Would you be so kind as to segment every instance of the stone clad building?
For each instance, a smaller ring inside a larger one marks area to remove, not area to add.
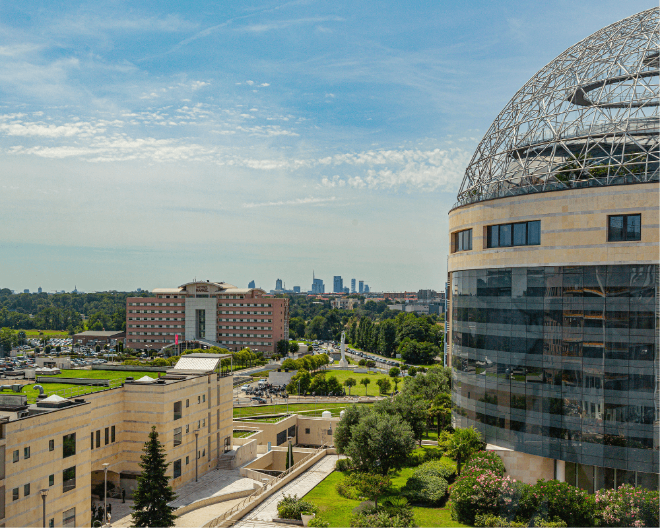
[[[108,463],[108,480],[118,488],[125,489],[129,498],[136,486],[136,478],[141,470],[138,465],[144,444],[153,424],[159,434],[159,439],[165,448],[174,490],[195,478],[195,431],[198,431],[197,465],[200,476],[215,468],[219,457],[232,446],[232,377],[223,375],[219,369],[220,355],[205,354],[185,356],[186,361],[196,361],[195,365],[178,364],[163,377],[149,381],[127,381],[123,386],[94,393],[70,400],[53,396],[28,406],[25,395],[0,394],[0,523],[4,526],[42,526],[42,499],[39,490],[47,490],[46,505],[46,519],[49,526],[91,526],[91,488],[104,481],[103,463]]]
[[[659,280],[658,260],[659,242],[658,188],[660,159],[658,127],[659,13],[657,7],[613,24],[570,48],[533,77],[500,113],[474,154],[449,217],[451,244],[448,269],[450,289],[448,353],[453,371],[452,401],[454,426],[477,428],[523,480],[557,478],[591,491],[628,484],[658,489],[660,436],[658,324]]]
[[[269,297],[264,290],[257,288],[239,288],[223,282],[198,281],[185,284],[177,288],[158,288],[153,290],[151,297],[127,298],[126,346],[140,350],[159,349],[175,343],[177,334],[179,341],[201,341],[234,351],[248,347],[252,350],[263,352],[267,356],[276,352],[277,342],[283,339],[289,341],[289,298]]]

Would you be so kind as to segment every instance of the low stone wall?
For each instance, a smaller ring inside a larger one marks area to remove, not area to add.
[[[232,468],[236,468],[241,466],[250,461],[255,459],[257,456],[258,440],[255,438],[240,446],[235,450],[235,454],[234,458],[232,462]]]
[[[248,496],[256,490],[254,489],[249,489],[232,492],[219,495],[196,501],[188,505],[180,507],[174,511],[174,515],[178,517],[195,510],[222,502]],[[255,481],[255,488],[261,487]]]
[[[37,383],[57,383],[78,385],[97,386],[101,386],[110,387],[110,380],[106,379],[82,378],[67,378],[44,376],[39,375],[36,378]]]

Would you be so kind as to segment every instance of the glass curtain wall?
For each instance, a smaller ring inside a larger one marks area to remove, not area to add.
[[[584,466],[618,469],[619,479],[628,472],[658,473],[659,420],[657,376],[659,372],[657,323],[658,265],[546,267],[470,270],[452,273],[452,326],[453,416],[457,427],[476,426],[490,443],[535,455],[563,460]],[[610,478],[601,472],[599,479]]]

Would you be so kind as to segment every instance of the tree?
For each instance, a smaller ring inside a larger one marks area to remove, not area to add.
[[[483,444],[480,433],[472,427],[464,429],[456,429],[453,434],[448,444],[448,451],[451,456],[457,460],[457,474],[460,475],[462,462],[467,459],[473,454],[483,448]]]
[[[295,341],[289,341],[289,350],[291,353],[295,353],[299,351],[300,348],[299,345],[298,341],[293,340]]]
[[[428,417],[428,403],[418,396],[412,396],[408,394],[402,393],[395,398],[382,400],[373,405],[376,412],[386,413],[389,415],[396,415],[408,424],[415,438],[421,446],[422,437],[426,429],[426,424]]]
[[[392,367],[389,371],[389,376],[392,378],[395,385],[395,391],[398,390],[398,384],[400,380],[399,375],[400,377],[400,369],[396,367]]]
[[[379,388],[380,394],[387,394],[391,389],[391,383],[389,379],[387,378],[381,378],[377,380],[376,384],[377,384]]]
[[[386,475],[382,475],[374,473],[361,473],[356,476],[355,487],[365,496],[374,501],[374,506],[376,510],[378,506],[378,498],[384,494],[391,485],[391,479]]]
[[[439,439],[441,432],[449,422],[451,418],[451,397],[449,393],[441,393],[437,394],[429,411],[429,416],[437,419],[437,433]]]
[[[298,394],[298,390],[300,389],[300,394],[305,395],[310,387],[312,379],[308,371],[304,369],[300,369],[291,379],[290,383],[287,385],[286,389],[288,394]]]
[[[344,386],[348,387],[349,392],[349,396],[350,396],[351,388],[352,387],[356,385],[356,381],[354,378],[350,377],[344,381]]]
[[[17,337],[15,333],[11,328],[5,327],[0,330],[0,347],[7,355],[17,343]]]
[[[344,410],[344,414],[336,427],[334,438],[335,448],[336,446],[338,454],[344,454],[352,438],[352,428],[359,423],[361,417],[371,410],[364,406],[354,404]]]
[[[174,508],[167,505],[177,497],[169,484],[170,477],[165,474],[170,464],[166,462],[165,450],[159,440],[155,427],[153,425],[148,439],[144,446],[140,464],[142,471],[141,475],[137,477],[137,488],[134,494],[134,501],[132,517],[135,527],[173,527],[175,522]]]
[[[289,343],[287,340],[283,339],[277,342],[276,347],[277,353],[283,356],[287,355],[289,348]]]
[[[371,382],[371,380],[370,379],[365,377],[360,380],[360,384],[364,385],[365,387],[365,395],[368,395],[367,388],[367,387]]]
[[[367,360],[366,365],[367,368],[375,368],[376,366],[376,362],[372,360]]]
[[[360,470],[386,475],[391,469],[400,467],[405,463],[415,446],[415,440],[410,426],[395,415],[389,415],[373,411],[370,411],[359,417],[359,422],[351,427],[350,441],[344,452],[351,458],[353,466]]]
[[[387,357],[391,357],[395,354],[396,346],[395,347],[397,328],[396,323],[392,320],[386,320],[379,324],[379,350],[381,354]]]
[[[100,345],[96,345],[95,350],[98,354],[101,350],[101,346]]]

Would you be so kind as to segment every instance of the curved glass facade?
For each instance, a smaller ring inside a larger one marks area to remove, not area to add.
[[[658,265],[618,265],[614,266],[540,267],[472,270],[451,272],[451,318],[454,421],[456,427],[476,426],[489,443],[527,453],[581,464],[627,471],[659,473],[659,428],[658,383],[660,368],[658,349]]]

